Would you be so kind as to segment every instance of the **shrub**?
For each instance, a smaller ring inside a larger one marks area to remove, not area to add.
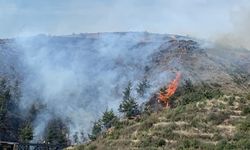
[[[239,131],[248,132],[250,131],[250,115],[248,116],[247,116],[246,120],[241,122],[239,126],[238,125],[238,129]]]
[[[120,135],[120,131],[118,130],[113,131],[110,135],[109,133],[108,137],[110,139],[118,139]]]
[[[235,102],[235,97],[231,96],[230,96],[228,100],[228,104],[231,106],[233,106],[234,100]]]
[[[250,140],[248,135],[248,138],[242,139],[241,139],[235,143],[235,144],[238,149],[250,149]]]
[[[97,146],[95,145],[91,145],[87,148],[90,150],[96,150],[97,148]]]
[[[220,124],[225,120],[229,118],[230,116],[228,113],[224,112],[213,112],[209,114],[207,119],[209,120],[207,121],[211,121],[213,124],[217,125]]]
[[[245,115],[246,115],[250,114],[250,106],[245,106],[242,111],[242,114]]]
[[[178,138],[176,137],[179,136],[179,134],[173,133],[173,128],[169,127],[168,127],[162,132],[164,133],[163,138],[172,139]]]
[[[219,150],[228,149],[232,149],[233,147],[233,145],[229,143],[228,142],[227,140],[223,139],[221,140],[216,144],[216,148],[215,149]]]
[[[194,139],[184,139],[178,142],[178,148],[176,149],[198,149],[199,148],[201,144],[198,140]]]
[[[217,141],[223,138],[219,133],[215,133],[213,137],[212,138],[212,139]]]
[[[139,147],[147,147],[152,146],[152,142],[153,140],[151,136],[147,136],[141,140],[139,145],[141,146]]]
[[[139,130],[146,130],[152,127],[154,123],[156,123],[157,122],[157,118],[151,117],[149,118],[143,122],[141,124]]]
[[[217,88],[213,88],[208,85],[205,84],[201,85],[194,86],[187,82],[185,86],[179,90],[180,91],[176,93],[179,94],[180,98],[180,99],[177,103],[177,105],[185,105],[190,103],[193,102],[202,101],[200,100],[206,99],[219,98],[222,94],[222,92]]]
[[[156,144],[158,146],[156,147],[161,147],[165,145],[166,145],[166,141],[163,139],[159,139]]]
[[[250,92],[247,96],[247,99],[250,100]]]

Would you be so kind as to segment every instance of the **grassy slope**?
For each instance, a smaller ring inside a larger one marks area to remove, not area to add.
[[[149,115],[144,114],[139,120],[125,120],[120,122],[115,128],[104,134],[95,141],[79,146],[74,149],[101,149],[99,150],[112,149],[147,149],[151,150],[156,149],[231,149],[250,149],[250,97],[243,95],[239,96],[233,95],[230,96],[224,95],[218,98],[206,99],[198,102],[194,102],[186,105],[180,105],[173,109],[166,109],[157,113],[153,113]]]

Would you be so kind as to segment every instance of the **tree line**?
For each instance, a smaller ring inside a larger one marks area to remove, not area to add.
[[[19,108],[20,96],[21,98],[20,84],[18,80],[14,81],[14,84],[10,84],[10,81],[4,77],[0,77],[0,140],[8,141],[23,142],[28,142],[32,141],[35,137],[34,132],[34,122],[38,114],[46,107],[38,102],[31,105],[28,109],[24,116]],[[84,132],[76,132],[73,136],[73,142],[77,144],[79,143],[83,143],[89,140],[94,140],[103,132],[109,129],[119,122],[119,118],[112,109],[106,109],[99,120],[93,122],[93,126],[91,132],[86,136]],[[53,117],[47,124],[44,131],[43,138],[40,142],[44,142],[54,144],[64,144],[66,145],[70,143],[69,136],[69,130],[67,121],[59,117]],[[123,97],[118,110],[121,113],[127,118],[131,118],[135,117],[140,114],[140,109],[135,97],[132,94],[132,84],[130,81],[125,88],[122,93]],[[136,89],[135,89],[138,96],[143,97],[150,86],[148,81],[145,77],[143,80],[138,83]]]
[[[136,99],[132,94],[133,89],[132,88],[132,83],[129,81],[127,85],[123,91],[122,96],[123,94],[122,100],[119,106],[118,111],[123,114],[125,118],[129,119],[133,119],[139,116],[140,115],[142,110],[140,110],[139,105],[136,100]],[[88,136],[90,140],[94,140],[104,132],[109,130],[112,127],[119,125],[119,120],[120,118],[116,116],[113,110],[111,108],[110,110],[106,109],[103,113],[100,119],[94,122],[93,121],[93,126],[90,134],[88,134]],[[145,77],[144,80],[140,81],[137,85],[136,91],[138,96],[142,98],[150,87],[150,85],[147,79]]]

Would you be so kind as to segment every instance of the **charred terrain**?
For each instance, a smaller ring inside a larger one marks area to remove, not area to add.
[[[133,32],[123,33],[107,33],[85,34],[66,36],[49,36],[41,35],[33,37],[12,39],[0,39],[0,140],[7,141],[38,142],[45,141],[57,144],[75,144],[74,149],[197,149],[250,149],[250,89],[250,51],[242,48],[234,48],[184,36]],[[110,117],[102,118],[103,111]],[[128,109],[123,108],[127,103],[131,104]],[[115,111],[107,111],[111,109]]]

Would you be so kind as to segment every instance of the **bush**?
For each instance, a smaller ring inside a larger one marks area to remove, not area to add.
[[[207,121],[211,121],[213,124],[217,125],[220,124],[225,120],[229,118],[230,116],[228,113],[224,112],[213,112],[209,114],[207,119],[209,120]]]
[[[238,129],[239,131],[248,132],[250,131],[250,116],[247,116],[246,120],[241,122],[239,126],[238,125]]]
[[[215,133],[212,139],[216,141],[217,141],[223,138],[219,133]]]
[[[149,136],[145,137],[145,138],[141,140],[140,145],[139,143],[140,147],[146,148],[144,147],[161,147],[165,145],[166,145],[166,141],[164,139],[160,138],[154,138],[150,136]]]
[[[245,106],[242,111],[242,114],[245,115],[246,115],[250,114],[250,106]]]
[[[249,100],[250,100],[250,93],[249,93],[246,98]]]
[[[90,150],[96,150],[97,148],[97,146],[95,145],[91,145],[87,148]]]
[[[248,149],[249,150],[250,148],[250,140],[248,135],[248,138],[244,139],[241,139],[235,143],[235,144],[238,149]]]
[[[205,85],[192,86],[188,81],[185,86],[178,91],[176,95],[178,94],[180,96],[180,100],[177,103],[177,105],[184,105],[188,104],[192,102],[195,102],[200,101],[206,99],[219,98],[222,94],[222,92],[217,88],[213,88],[208,85],[204,84]]]
[[[199,149],[201,144],[198,140],[194,139],[185,139],[178,142],[178,148],[176,149]]]
[[[231,106],[233,106],[234,100],[235,102],[235,97],[231,96],[230,96],[228,100],[228,104]]]
[[[157,147],[161,147],[165,145],[166,145],[166,141],[163,139],[159,139],[157,142]]]
[[[116,131],[110,132],[112,133],[108,135],[108,138],[111,139],[118,139],[120,135],[120,131],[118,130],[114,130]]]
[[[174,126],[170,126],[172,127],[166,127],[166,128],[163,132],[164,136],[163,134],[163,138],[171,139],[175,139],[175,138],[179,137],[179,134],[173,133]]]
[[[152,119],[149,119],[141,123],[141,125],[139,129],[139,130],[143,131],[141,130],[147,130],[153,126],[153,125],[156,121]]]
[[[84,150],[85,149],[85,145],[81,145],[77,146],[76,150]]]
[[[214,149],[221,150],[226,149],[224,150],[229,149],[233,149],[234,146],[226,140],[225,139],[221,140],[216,144],[216,148]]]
[[[146,136],[145,138],[141,140],[139,145],[141,146],[139,147],[147,147],[152,146],[153,138],[150,136]]]

